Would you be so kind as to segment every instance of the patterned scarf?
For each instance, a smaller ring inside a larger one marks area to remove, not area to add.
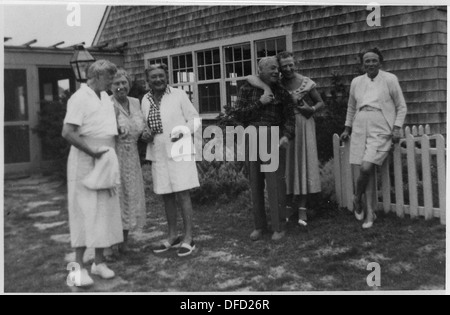
[[[158,107],[156,103],[154,97],[153,92],[151,89],[147,94],[146,96],[150,103],[150,107],[147,120],[147,123],[150,130],[153,134],[161,134],[163,133],[163,129],[160,111],[160,107]],[[170,94],[170,89],[168,85],[164,94]]]

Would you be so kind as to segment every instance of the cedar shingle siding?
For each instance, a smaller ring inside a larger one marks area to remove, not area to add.
[[[144,53],[164,50],[253,33],[288,26],[293,28],[292,43],[294,52],[301,60],[302,73],[314,79],[322,90],[330,89],[332,73],[342,74],[347,84],[358,74],[359,61],[356,54],[363,48],[377,46],[384,52],[385,60],[384,69],[397,75],[403,89],[408,106],[407,124],[430,124],[433,132],[446,133],[447,7],[401,6],[382,7],[381,27],[369,27],[366,20],[369,13],[364,6],[152,6],[113,6],[104,27],[95,44],[109,43],[113,45],[128,42],[128,48],[125,53],[125,67],[137,80],[143,80]]]

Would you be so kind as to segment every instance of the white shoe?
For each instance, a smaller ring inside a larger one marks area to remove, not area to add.
[[[73,279],[73,285],[77,287],[88,287],[93,285],[94,283],[93,279],[89,276],[88,272],[86,269],[82,269],[77,271],[73,271],[70,275],[71,279]]]
[[[104,279],[111,279],[115,277],[115,273],[110,269],[105,265],[107,264],[102,263],[98,265],[97,266],[94,262],[91,269],[91,273],[94,275],[95,275],[99,276]]]

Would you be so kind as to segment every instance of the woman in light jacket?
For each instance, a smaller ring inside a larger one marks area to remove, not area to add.
[[[407,108],[400,85],[396,76],[390,73],[380,70],[383,60],[383,55],[376,47],[365,51],[360,54],[360,59],[366,74],[355,78],[351,84],[345,129],[341,136],[341,141],[347,141],[350,137],[350,164],[360,165],[360,174],[357,180],[356,192],[353,203],[356,219],[361,220],[366,219],[362,227],[367,229],[372,227],[376,217],[373,207],[376,202],[373,198],[373,193],[376,188],[374,184],[375,170],[376,165],[381,166],[391,150],[392,143],[397,143],[401,137],[401,130],[407,112]],[[363,193],[366,197],[366,210],[364,214]]]
[[[192,233],[193,223],[193,212],[190,194],[190,190],[200,186],[196,164],[194,158],[194,152],[191,136],[201,124],[195,125],[194,120],[200,116],[184,91],[168,86],[168,67],[164,64],[157,64],[149,67],[145,72],[147,81],[151,91],[145,95],[142,101],[142,108],[149,132],[144,132],[143,137],[148,143],[146,159],[152,161],[152,173],[154,192],[163,196],[169,231],[168,238],[153,250],[156,253],[164,252],[172,248],[178,248],[178,256],[183,257],[191,254],[195,247]],[[181,208],[185,231],[184,237],[179,237],[177,233],[177,201]],[[186,143],[190,151],[183,156],[178,155],[175,148],[185,146]]]

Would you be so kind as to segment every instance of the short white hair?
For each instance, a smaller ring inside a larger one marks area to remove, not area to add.
[[[118,69],[117,68],[115,64],[107,60],[98,60],[92,64],[89,68],[87,72],[87,78],[90,79],[96,78],[102,75],[107,73],[111,75],[115,75],[116,74]]]
[[[273,62],[274,61],[277,65],[278,63],[278,61],[276,57],[274,56],[270,56],[272,57],[265,57],[260,60],[258,64],[258,67],[261,72],[262,70],[269,62]]]

